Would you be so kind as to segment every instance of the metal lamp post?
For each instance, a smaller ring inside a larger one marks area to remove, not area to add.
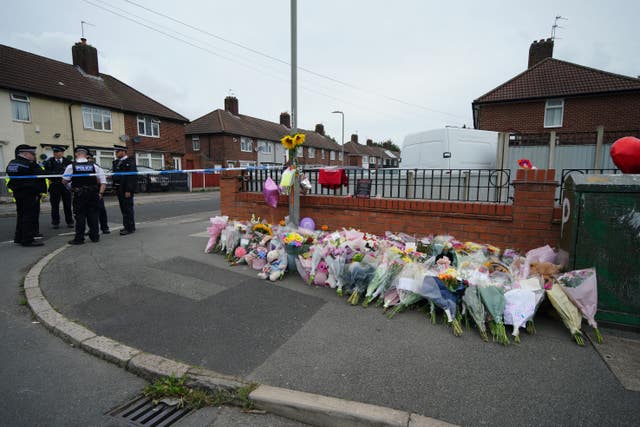
[[[336,110],[331,113],[339,114],[341,115],[342,123],[342,143],[341,147],[342,151],[342,166],[344,166],[344,160],[345,162],[344,153],[344,113],[341,111]]]
[[[297,133],[297,0],[291,0],[290,4],[291,32],[291,99],[292,121],[292,134]],[[290,196],[289,209],[289,222],[296,226],[299,224],[300,209],[300,196],[298,172],[296,172]],[[296,165],[296,159],[297,153],[294,153],[294,158],[290,160],[292,165]]]

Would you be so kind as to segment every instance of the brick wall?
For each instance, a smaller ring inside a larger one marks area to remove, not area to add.
[[[515,192],[513,205],[395,199],[360,199],[331,196],[301,196],[301,217],[309,216],[313,218],[317,226],[326,225],[331,229],[339,229],[343,227],[354,227],[383,236],[385,231],[404,232],[417,235],[440,234],[451,234],[460,239],[494,244],[503,248],[509,247],[526,250],[546,244],[556,245],[559,238],[559,226],[560,210],[554,207],[554,197],[556,185],[554,170],[519,170],[514,184]],[[249,219],[253,213],[275,224],[288,214],[288,197],[281,195],[278,207],[274,210],[266,205],[261,193],[240,193],[241,182],[237,171],[227,171],[222,174],[220,183],[221,199],[221,212],[233,219]]]
[[[563,126],[559,128],[544,128],[544,113],[546,100],[511,103],[491,104],[480,105],[478,125],[478,129],[506,132],[541,133],[553,130],[565,132],[592,132],[601,124],[607,131],[637,129],[640,118],[640,93],[565,98],[563,120]]]
[[[169,167],[173,166],[172,159],[172,153],[178,156],[184,155],[185,151],[185,146],[184,123],[163,119],[160,123],[160,137],[156,138],[138,135],[137,119],[137,115],[127,113],[125,116],[125,133],[130,137],[127,143],[128,149],[131,153],[145,151],[165,152],[165,165]],[[140,138],[140,142],[134,143],[132,139],[136,136]]]

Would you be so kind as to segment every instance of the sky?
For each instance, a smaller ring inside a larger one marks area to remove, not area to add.
[[[470,102],[526,69],[530,42],[549,37],[555,16],[565,17],[556,33],[554,58],[634,77],[640,76],[640,37],[637,30],[640,2],[634,0],[526,1],[335,0],[298,0],[298,127],[313,130],[316,123],[323,123],[328,134],[342,141],[341,116],[331,111],[344,111],[345,141],[357,132],[360,142],[392,140],[399,145],[407,134],[447,126],[473,126]],[[85,38],[98,49],[100,71],[115,77],[192,120],[223,106],[224,98],[233,93],[239,100],[239,113],[277,122],[282,111],[291,111],[290,34],[290,0],[179,1],[155,0],[37,0],[3,3],[4,21],[0,29],[0,43],[71,64],[71,46],[81,38],[81,21],[86,21]]]

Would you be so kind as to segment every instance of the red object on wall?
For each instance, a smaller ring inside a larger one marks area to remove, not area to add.
[[[614,163],[623,173],[632,174],[640,174],[640,139],[628,136],[619,139],[615,141],[610,150],[611,157]]]
[[[320,169],[318,181],[321,186],[325,188],[334,189],[338,188],[344,185],[348,185],[348,178],[345,169]]]
[[[220,174],[212,174],[196,173],[192,173],[192,177],[191,184],[193,190],[196,190],[200,188],[219,187],[220,183]]]

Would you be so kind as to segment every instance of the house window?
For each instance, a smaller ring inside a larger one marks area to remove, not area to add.
[[[367,155],[363,155],[362,158],[362,162],[363,166],[364,164],[368,164],[369,163],[369,159]]]
[[[200,141],[199,136],[192,136],[192,150],[195,151],[200,151]]]
[[[181,159],[182,161],[181,157],[174,157],[173,160],[173,165],[175,170],[181,170],[182,168]]]
[[[263,140],[259,140],[258,143],[259,151],[263,154],[271,154],[273,145],[270,141]]]
[[[99,108],[87,106],[82,106],[83,124],[84,129],[87,129],[101,131],[106,131],[111,132],[112,128],[111,123],[111,111],[106,109]]]
[[[296,152],[296,156],[299,157],[303,157],[303,147],[299,146],[298,148],[297,146]]]
[[[341,150],[338,154],[339,161],[343,161],[343,153]]]
[[[376,163],[376,159],[377,161],[376,157],[371,157],[370,156],[369,163],[375,165]]]
[[[255,162],[253,161],[240,161],[239,164],[240,167],[248,167],[255,166]]]
[[[241,137],[240,141],[241,151],[244,152],[252,152],[252,144],[253,142],[251,138],[243,137]]]
[[[164,155],[161,153],[136,153],[136,161],[138,165],[145,166],[149,167],[153,169],[163,169],[164,163]]]
[[[330,160],[333,160],[331,161],[335,160],[335,151],[331,150],[330,153]]]
[[[159,128],[160,120],[156,119],[149,116],[137,116],[138,135],[159,138]]]
[[[27,95],[15,94],[11,94],[12,116],[14,121],[30,122],[30,100]]]
[[[560,99],[560,100],[548,100],[546,101],[544,121],[544,128],[558,127],[562,127],[563,116],[564,100]]]
[[[103,168],[110,169],[113,167],[113,160],[115,160],[115,152],[112,150],[96,150],[95,155],[95,159],[99,166]]]
[[[228,161],[227,163],[227,167],[230,168],[234,168],[235,166],[235,162],[233,161]]]
[[[315,158],[315,148],[313,147],[309,147],[308,150],[308,157],[311,158]]]
[[[325,159],[325,150],[323,149],[321,149],[321,159]]]

